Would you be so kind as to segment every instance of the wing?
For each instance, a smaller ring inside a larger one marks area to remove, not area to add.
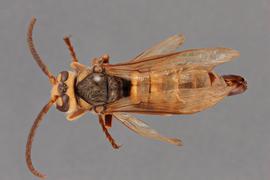
[[[169,138],[159,134],[157,131],[149,127],[147,124],[140,120],[123,113],[115,113],[112,115],[127,127],[136,133],[140,135],[148,138],[165,142],[172,144],[178,145],[178,146],[182,145],[182,143],[180,139],[173,138]]]
[[[125,78],[127,78],[134,72],[138,72],[140,73],[154,71],[162,71],[174,68],[175,69],[204,69],[210,71],[216,66],[223,63],[227,62],[231,60],[235,57],[239,56],[239,52],[235,50],[227,48],[204,48],[198,49],[188,50],[180,52],[163,55],[154,56],[139,60],[134,62],[130,62],[118,64],[104,64],[105,69],[109,74]]]
[[[148,49],[142,53],[132,60],[129,62],[133,62],[138,61],[141,59],[145,59],[145,58],[153,56],[158,55],[166,54],[175,52],[175,50],[183,44],[185,39],[183,35],[179,34],[172,36],[168,38],[163,41],[162,41],[154,46],[152,48]]]
[[[168,115],[179,114],[190,114],[202,111],[213,106],[226,97],[231,90],[230,87],[224,87],[220,86],[222,87],[208,88],[185,89],[177,90],[170,90],[151,95],[147,97],[141,97],[138,101],[134,101],[132,98],[126,97],[128,98],[123,98],[107,106],[106,112],[109,113],[124,112],[144,114]],[[147,98],[147,100],[143,100]]]
[[[152,114],[160,114],[164,115],[169,114],[189,114],[199,112],[208,108],[214,105],[224,98],[231,91],[231,87],[227,86],[223,78],[213,72],[210,73],[205,70],[185,70],[181,71],[177,69],[172,69],[161,72],[139,73],[131,76],[131,83],[130,96],[122,98],[106,106],[106,113],[124,112],[128,112]]]

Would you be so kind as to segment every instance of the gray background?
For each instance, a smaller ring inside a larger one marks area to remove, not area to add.
[[[36,115],[49,98],[50,84],[32,59],[26,45],[26,30],[31,17],[35,15],[38,19],[34,35],[35,42],[41,55],[52,72],[56,73],[69,68],[70,57],[61,37],[71,34],[80,61],[85,64],[89,64],[89,60],[108,52],[112,58],[111,62],[116,63],[120,60],[132,58],[145,49],[171,35],[181,32],[186,36],[186,42],[181,49],[221,46],[235,48],[241,52],[241,57],[235,61],[219,66],[216,70],[222,74],[241,74],[248,80],[249,90],[241,95],[227,98],[216,106],[206,111],[190,116],[161,117],[157,116],[139,116],[162,133],[174,137],[181,137],[185,145],[180,148],[164,143],[152,141],[138,136],[115,121],[111,130],[114,137],[123,147],[118,151],[113,150],[105,138],[96,118],[89,114],[72,123],[65,120],[64,114],[52,108],[38,131],[33,148],[33,157],[35,166],[48,175],[48,179],[67,180],[79,179],[118,180],[126,179],[133,180],[176,180],[270,180],[270,122],[269,117],[270,105],[269,64],[270,42],[270,0],[206,0],[202,1],[188,0],[107,0],[9,0],[0,0],[0,85],[0,180],[36,179],[27,170],[24,159],[25,144],[28,132]]]

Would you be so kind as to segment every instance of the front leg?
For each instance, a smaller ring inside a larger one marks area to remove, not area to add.
[[[76,71],[77,72],[82,72],[87,69],[87,66],[84,65],[77,62],[75,62],[73,61],[70,65],[70,67]]]
[[[79,63],[74,49],[70,40],[70,37],[67,36],[63,38],[64,41],[68,48],[70,52],[70,54],[72,58],[72,63],[70,64],[71,68],[75,70],[77,72],[81,72],[87,68],[85,65]]]
[[[68,36],[64,37],[63,39],[67,46],[70,52],[71,58],[72,56],[72,61],[74,62],[78,62],[78,59],[77,59],[75,51],[70,40],[70,37]]]
[[[71,113],[70,113],[66,116],[67,120],[72,121],[73,121],[84,115],[87,111],[88,113],[88,110],[82,109],[77,109],[77,110]]]

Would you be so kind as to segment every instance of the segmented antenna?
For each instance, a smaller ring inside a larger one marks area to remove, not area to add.
[[[37,19],[33,17],[29,25],[27,36],[27,38],[28,46],[33,57],[33,58],[44,73],[49,79],[51,84],[53,85],[56,84],[57,80],[56,79],[53,75],[48,69],[46,65],[44,64],[35,47],[33,41],[32,36],[33,30],[36,20]]]
[[[59,97],[55,96],[54,98],[50,99],[50,100],[42,109],[35,120],[33,124],[29,133],[27,141],[26,148],[25,156],[27,165],[29,169],[32,173],[34,175],[40,178],[45,178],[46,176],[37,170],[33,165],[31,157],[31,153],[33,141],[36,133],[36,131],[43,119],[46,114],[57,99]]]

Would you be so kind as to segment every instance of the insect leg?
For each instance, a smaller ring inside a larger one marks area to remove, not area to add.
[[[82,109],[77,109],[77,110],[71,113],[66,116],[67,120],[72,121],[73,121],[84,115],[87,111],[88,110]]]
[[[110,114],[106,115],[105,116],[105,124],[106,128],[111,128],[112,126],[112,115]]]
[[[104,119],[102,115],[99,115],[99,122],[101,126],[104,133],[105,133],[106,137],[111,144],[114,149],[119,149],[120,147],[120,146],[116,144],[115,140],[113,139],[109,133],[107,128],[106,127],[104,123]]]
[[[76,56],[76,54],[70,40],[70,37],[67,36],[63,38],[63,39],[67,46],[70,52],[70,54],[73,59],[72,61],[74,62],[78,62],[78,60]]]
[[[79,72],[85,70],[87,67],[84,65],[79,63],[74,49],[70,40],[70,37],[67,36],[63,38],[63,39],[67,46],[70,52],[70,54],[72,57],[72,62],[70,66],[76,71]]]
[[[109,63],[109,58],[110,58],[108,54],[105,54],[101,56],[101,58],[104,64],[105,63]]]
[[[77,62],[72,62],[70,65],[72,69],[73,69],[78,72],[81,72],[87,69],[88,68],[84,65]]]

